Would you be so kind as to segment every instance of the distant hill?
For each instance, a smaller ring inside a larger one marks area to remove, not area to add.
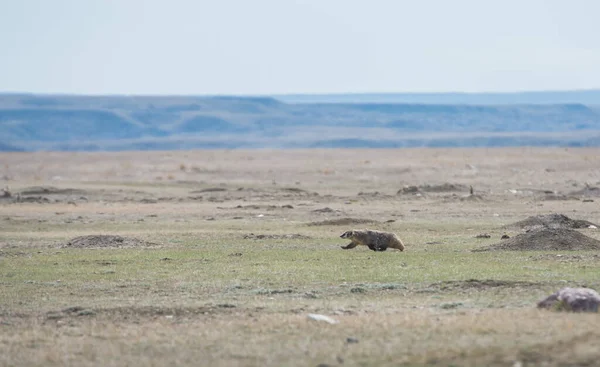
[[[323,94],[301,94],[273,95],[274,98],[287,103],[389,103],[428,104],[493,105],[536,104],[573,104],[600,105],[600,90],[578,90],[574,91],[538,91],[503,93],[385,93]]]
[[[25,149],[14,146],[7,143],[1,142],[0,143],[0,152],[4,151],[5,152],[14,152],[25,151]]]
[[[527,94],[498,95],[494,94],[468,95],[468,100],[493,100],[497,103],[428,103],[437,100],[451,101],[460,99],[458,94],[413,95],[365,95],[354,103],[340,103],[337,99],[353,99],[358,95],[323,96],[319,103],[299,103],[283,102],[290,97],[183,96],[79,96],[55,95],[0,94],[0,150],[129,150],[225,148],[401,147],[436,146],[516,146],[521,145],[600,146],[600,91],[581,92],[539,92]],[[402,103],[381,103],[386,98],[393,100],[401,97],[413,101]],[[520,102],[516,104],[499,103],[513,100]],[[379,101],[369,103],[365,99]]]

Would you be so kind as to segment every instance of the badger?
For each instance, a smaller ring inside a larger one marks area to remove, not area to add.
[[[343,238],[351,239],[351,243],[345,246],[342,246],[343,249],[351,249],[359,245],[363,245],[374,251],[385,251],[389,248],[394,248],[402,251],[406,248],[403,243],[394,233],[365,229],[366,230],[352,230],[344,232],[340,237]]]

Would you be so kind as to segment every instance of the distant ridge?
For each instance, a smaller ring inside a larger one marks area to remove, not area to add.
[[[558,104],[577,103],[589,105],[600,105],[600,89],[595,90],[546,91],[500,92],[487,92],[475,93],[459,92],[425,93],[361,93],[333,94],[296,94],[272,95],[272,97],[287,103],[407,103],[430,104],[456,104],[481,105],[539,104]]]
[[[64,150],[68,151],[129,150],[296,148],[372,148],[435,147],[569,146],[600,146],[600,90],[575,92],[527,92],[520,98],[514,94],[401,94],[337,95],[317,96],[322,99],[314,103],[296,103],[281,97],[255,96],[91,96],[32,94],[0,94],[0,151]],[[357,99],[351,103],[335,101],[338,97]],[[410,102],[394,102],[401,98],[417,100]],[[448,103],[426,103],[440,99]],[[506,103],[511,97],[520,103]],[[562,103],[550,103],[551,99]],[[372,103],[363,99],[377,100]]]

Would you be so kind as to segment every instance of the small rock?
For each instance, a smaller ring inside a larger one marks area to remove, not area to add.
[[[331,324],[337,324],[340,322],[339,321],[325,315],[317,314],[308,314],[307,317],[312,320],[321,322],[325,322]]]
[[[346,343],[350,344],[354,344],[359,342],[359,340],[357,338],[349,337],[346,339]]]
[[[486,233],[482,233],[484,234],[479,234],[474,237],[476,238],[491,238],[491,235]]]
[[[501,238],[502,240],[511,238],[506,234],[502,235]]]

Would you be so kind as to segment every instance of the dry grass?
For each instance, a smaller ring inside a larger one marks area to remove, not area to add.
[[[48,203],[0,203],[0,366],[244,365],[296,366],[411,365],[467,366],[594,365],[599,360],[597,315],[536,311],[534,303],[564,285],[585,285],[599,289],[600,258],[596,252],[470,252],[498,241],[506,225],[534,214],[558,212],[599,223],[600,215],[595,205],[578,200],[546,201],[524,189],[542,189],[568,192],[596,182],[600,172],[595,150],[532,149],[473,150],[185,152],[65,154],[0,154],[14,182],[9,183],[14,193],[36,184],[79,189],[76,194],[50,194]],[[397,232],[407,245],[407,251],[370,252],[366,249],[340,250],[346,242],[338,237],[348,227],[344,225],[309,226],[312,222],[334,221],[344,217],[376,220],[369,227]],[[123,248],[63,248],[69,238],[92,234],[109,234],[134,237],[160,245]],[[435,193],[420,197],[394,195],[404,185],[442,184],[448,182],[474,186],[484,201],[459,200],[468,193]],[[328,315],[340,321],[335,326],[307,319],[308,312]],[[600,240],[595,230],[581,229],[584,234]],[[492,235],[490,239],[474,238],[484,232]],[[155,176],[174,177],[157,183]],[[200,165],[203,170],[181,169]]]

